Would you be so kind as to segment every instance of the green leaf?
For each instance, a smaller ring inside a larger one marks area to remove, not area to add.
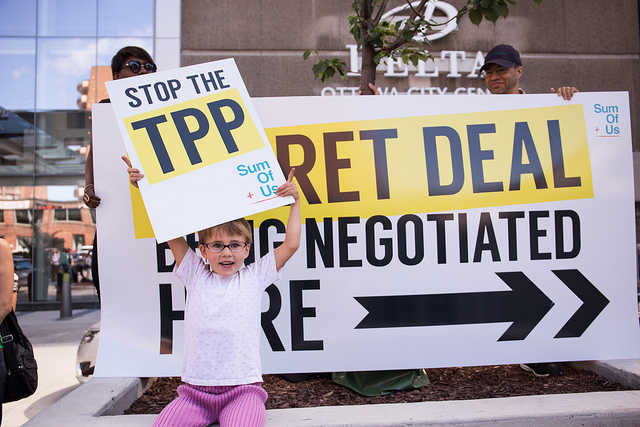
[[[481,11],[477,9],[472,9],[469,13],[469,18],[474,25],[479,26],[482,21],[483,17],[482,11]]]
[[[508,13],[508,8],[505,6],[501,4],[495,4],[493,8],[495,12],[496,13],[500,16],[505,17]]]
[[[308,59],[312,52],[311,50],[307,50],[303,53],[303,57],[305,61]]]
[[[489,9],[483,9],[483,14],[485,18],[486,19],[495,24],[500,15],[496,12],[496,10],[492,8],[487,8]]]
[[[327,66],[325,62],[321,61],[319,62],[318,62],[312,67],[312,71],[313,71],[316,77],[316,78],[323,74],[326,69]]]
[[[323,76],[322,81],[325,82],[333,77],[335,73],[335,69],[333,68],[327,68]]]

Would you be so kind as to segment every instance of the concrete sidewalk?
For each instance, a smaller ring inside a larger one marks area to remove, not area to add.
[[[449,426],[545,426],[640,426],[640,391],[635,391],[535,396],[464,401],[433,402],[274,410],[267,411],[267,427],[324,426]],[[100,319],[100,311],[94,309],[74,310],[72,319],[61,320],[59,311],[18,312],[18,320],[34,346],[39,366],[39,386],[37,392],[29,398],[3,405],[3,427],[23,426],[29,427],[72,426],[84,427],[101,426],[152,426],[156,415],[121,415],[152,381],[135,378],[107,378],[93,379],[81,386],[75,378],[75,359],[78,345],[87,327]],[[592,370],[609,379],[640,390],[640,359],[602,362],[577,362],[572,365],[578,368]]]
[[[461,401],[431,402],[289,409],[267,410],[267,427],[377,427],[438,426],[457,427],[516,426],[521,427],[636,426],[640,425],[640,391],[633,391],[531,396]],[[119,415],[136,397],[144,385],[137,379],[113,378],[93,379],[29,421],[24,427],[74,426],[81,427],[151,427],[157,415]]]

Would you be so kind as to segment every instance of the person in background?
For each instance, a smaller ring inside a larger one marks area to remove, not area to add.
[[[489,91],[493,94],[524,94],[525,92],[520,87],[520,79],[523,73],[523,67],[519,52],[510,45],[503,44],[499,44],[489,51],[485,58],[484,65],[480,68],[484,75],[485,83]],[[553,377],[561,375],[561,369],[556,363],[530,363],[528,364],[520,364],[520,367],[536,376],[543,377],[551,376]],[[569,86],[565,86],[555,90],[552,86],[551,93],[555,93],[560,96],[565,100],[570,100],[578,91],[575,87]]]
[[[14,304],[14,296],[15,276],[13,262],[13,258],[10,246],[4,239],[0,238],[0,324],[8,314],[13,310]],[[4,391],[7,372],[4,360],[4,352],[1,340],[0,341],[0,425],[2,420],[2,404],[4,401]]]
[[[503,44],[499,44],[489,51],[481,68],[487,88],[492,94],[525,94],[524,90],[520,88],[520,79],[523,73],[523,68],[519,53],[516,49],[509,45]],[[570,100],[575,93],[579,92],[575,87],[565,86],[557,89],[551,88],[551,93],[555,93],[560,96],[565,100]],[[379,95],[380,93],[376,86],[369,82],[369,87],[374,93],[374,95]]]
[[[128,46],[119,50],[113,58],[111,62],[112,76],[114,80],[136,76],[156,72],[157,66],[147,51],[141,47],[133,46]],[[85,181],[86,185],[84,189],[83,202],[90,208],[95,208],[99,206],[101,199],[96,195],[95,191],[93,167],[93,147],[91,142],[85,165]],[[97,232],[94,236],[91,263],[91,273],[95,289],[100,299],[100,291],[98,269],[98,261]],[[100,100],[101,103],[110,102],[110,99]]]
[[[523,73],[523,66],[521,61],[519,52],[510,45],[503,44],[499,44],[489,51],[485,58],[484,65],[480,68],[484,75],[485,83],[489,91],[493,94],[524,94],[525,92],[520,87],[520,79]],[[555,93],[560,96],[565,100],[570,100],[578,91],[575,87],[565,86],[558,89],[551,88],[551,93]]]

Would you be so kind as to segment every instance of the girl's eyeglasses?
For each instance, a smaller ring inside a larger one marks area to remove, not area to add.
[[[203,245],[208,249],[213,252],[217,253],[222,251],[227,248],[234,252],[239,252],[247,246],[247,242],[233,242],[227,245],[220,243],[216,242],[213,242]]]
[[[147,72],[152,73],[156,71],[157,70],[157,66],[155,64],[148,62],[143,65],[142,65],[140,61],[134,60],[130,60],[121,68],[127,67],[134,73],[139,73],[142,68],[144,67],[144,68]]]

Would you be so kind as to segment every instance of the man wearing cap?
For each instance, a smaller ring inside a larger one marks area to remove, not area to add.
[[[523,72],[523,68],[519,52],[510,45],[500,44],[489,51],[481,68],[485,75],[485,82],[487,87],[492,94],[522,94],[526,93],[519,87],[519,81]],[[536,363],[534,364],[521,364],[520,366],[525,370],[539,377],[556,376],[561,375],[561,369],[554,363]],[[558,96],[562,96],[564,100],[570,100],[578,90],[574,87],[565,86],[558,89],[551,88],[551,93],[557,93]],[[369,86],[375,95],[380,94],[376,86],[370,83]]]
[[[492,94],[523,94],[524,92],[519,86],[519,80],[523,72],[523,68],[519,52],[510,45],[500,44],[489,51],[485,58],[484,65],[480,68],[485,74],[485,82],[487,87]],[[550,376],[557,376],[561,375],[561,369],[554,363],[537,363],[533,364],[521,364],[520,366],[525,370],[541,377]],[[574,87],[560,87],[557,91],[551,87],[551,93],[557,93],[558,96],[562,96],[566,100],[570,100],[578,90]]]
[[[519,52],[510,45],[500,44],[491,49],[486,56],[484,64],[481,69],[485,74],[485,82],[487,87],[492,94],[521,94],[525,92],[519,87],[519,80],[523,72],[523,68]],[[578,90],[574,87],[560,87],[557,91],[551,87],[551,93],[556,93],[560,96],[569,101]]]
[[[519,52],[510,45],[500,44],[489,51],[485,58],[484,65],[480,68],[485,74],[485,82],[487,87],[492,94],[522,94],[526,93],[519,87],[519,80],[523,72],[523,68]],[[558,89],[551,88],[551,93],[557,93],[558,96],[562,96],[564,100],[570,100],[578,90],[574,87],[565,86]],[[375,85],[369,83],[369,86],[375,95],[381,95]]]

